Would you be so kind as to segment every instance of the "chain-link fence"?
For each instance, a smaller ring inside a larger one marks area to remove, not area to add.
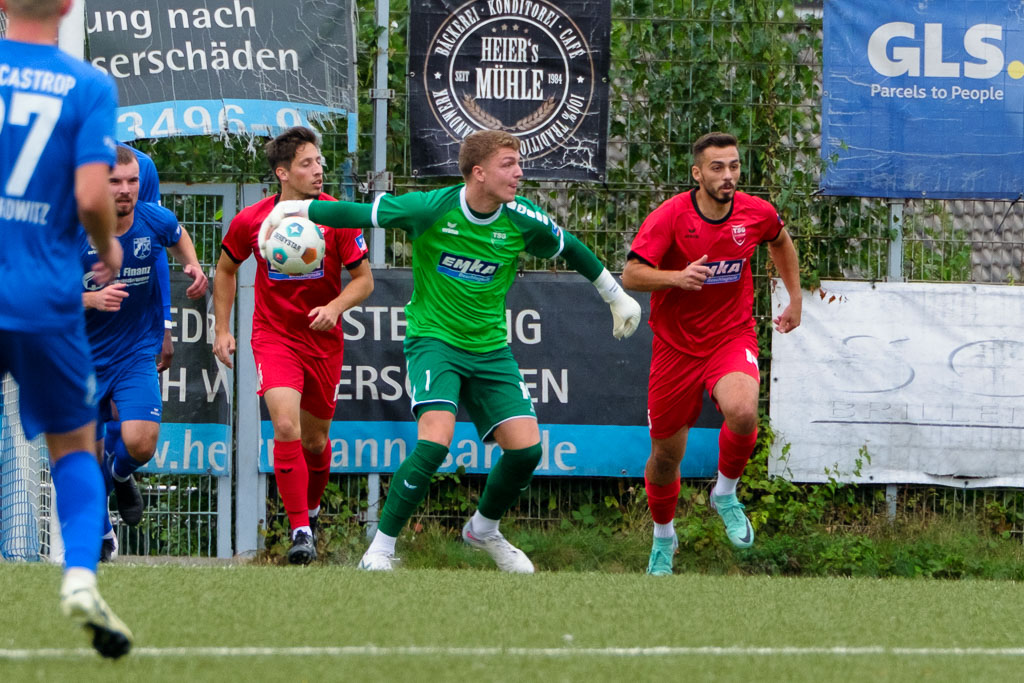
[[[590,246],[612,270],[622,269],[631,239],[647,214],[666,198],[691,187],[689,146],[700,134],[715,129],[731,131],[741,139],[744,173],[742,189],[772,201],[780,210],[798,246],[806,286],[820,279],[884,280],[891,276],[894,238],[900,236],[903,279],[934,282],[1017,283],[1024,258],[1024,206],[1008,202],[909,200],[896,207],[881,199],[816,196],[815,191],[824,163],[820,158],[821,10],[799,11],[792,2],[780,0],[612,0],[608,158],[604,183],[526,181],[523,191]],[[244,183],[270,180],[257,139],[189,139],[142,141],[139,147],[154,154],[163,181]],[[371,0],[359,0],[359,128],[356,157],[350,158],[345,124],[325,121],[323,151],[328,163],[326,191],[345,194],[365,179],[374,139],[367,89],[373,81],[374,9]],[[419,177],[411,165],[408,107],[409,58],[406,41],[410,28],[407,0],[391,2],[388,88],[393,89],[387,135],[387,168],[393,172],[395,193],[441,186],[452,179]],[[557,521],[585,504],[600,504],[609,496],[628,496],[637,482],[614,480],[541,479],[512,514],[545,523]],[[1013,533],[1022,533],[1019,492],[899,487],[899,503],[919,512],[1003,514]],[[214,264],[220,235],[204,226],[220,226],[216,208],[164,198],[192,233],[204,264]],[[755,258],[756,312],[764,338],[768,327],[768,263],[763,249]],[[334,510],[349,509],[358,519],[358,499],[367,478],[349,477],[333,481],[338,492]],[[411,252],[404,233],[389,231],[386,236],[386,266],[409,267]],[[443,488],[426,503],[424,515],[448,519],[463,501],[437,498],[451,489]],[[523,259],[523,269],[564,268],[564,264]],[[477,496],[480,480],[470,477],[462,481],[470,498]],[[878,487],[862,487],[862,498],[876,506]],[[181,485],[183,491],[202,497],[203,486]],[[169,479],[153,478],[151,486],[169,485]],[[765,374],[770,358],[765,353],[762,362]]]

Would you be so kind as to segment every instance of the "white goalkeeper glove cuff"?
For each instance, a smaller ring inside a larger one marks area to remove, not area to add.
[[[598,291],[602,299],[609,304],[613,318],[613,336],[617,339],[622,339],[631,336],[638,328],[641,315],[641,308],[638,302],[624,291],[607,269],[604,269],[598,277],[592,283]]]
[[[267,239],[272,231],[286,218],[297,216],[308,219],[309,206],[313,200],[284,200],[278,202],[262,223],[258,237],[258,250],[263,254]]]

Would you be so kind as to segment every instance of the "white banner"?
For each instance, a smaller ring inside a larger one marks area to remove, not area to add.
[[[856,282],[822,282],[820,291],[803,293],[802,325],[788,336],[773,332],[770,415],[776,434],[771,473],[796,481],[821,482],[830,479],[878,483],[927,483],[967,487],[1024,485],[1024,288],[1010,286]],[[789,302],[785,288],[776,282],[772,297],[773,317]],[[865,449],[869,457],[856,477],[857,459]]]

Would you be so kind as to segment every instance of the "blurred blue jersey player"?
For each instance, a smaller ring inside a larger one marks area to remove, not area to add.
[[[201,297],[207,289],[207,279],[199,265],[191,239],[171,212],[157,204],[137,201],[140,177],[138,160],[129,148],[119,145],[115,167],[110,175],[109,186],[117,214],[116,234],[124,254],[122,266],[115,280],[108,284],[96,284],[91,271],[84,274],[82,300],[86,308],[86,328],[96,370],[100,425],[97,429],[97,452],[102,458],[105,452],[102,425],[111,419],[115,407],[121,422],[119,438],[114,441],[104,462],[104,474],[117,494],[118,508],[124,522],[133,526],[142,520],[143,502],[131,474],[153,457],[158,439],[162,406],[158,375],[154,359],[164,340],[164,311],[156,274],[159,263],[166,262],[165,249],[170,250],[194,281],[185,293],[191,298]],[[82,233],[79,242],[79,251],[83,267],[95,260],[95,250]]]
[[[8,18],[7,38],[0,41],[0,232],[5,240],[0,255],[0,279],[9,285],[0,289],[0,374],[10,371],[20,387],[20,417],[28,438],[45,432],[65,552],[65,570],[60,591],[62,612],[89,630],[93,646],[104,656],[118,658],[131,650],[132,632],[108,607],[97,590],[95,569],[100,555],[104,484],[93,450],[96,405],[95,380],[81,306],[81,265],[77,250],[80,220],[96,246],[98,263],[92,266],[94,281],[108,281],[121,266],[122,251],[114,236],[115,214],[108,187],[114,148],[116,90],[110,77],[56,49],[59,21],[70,10],[71,0],[0,0],[0,8]]]

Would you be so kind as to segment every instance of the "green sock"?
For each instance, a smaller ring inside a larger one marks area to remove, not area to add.
[[[432,477],[448,453],[448,447],[429,441],[419,440],[413,452],[401,463],[391,481],[388,494],[382,511],[379,526],[380,531],[390,536],[397,537],[405,524],[425,497]]]
[[[499,520],[516,501],[523,490],[528,487],[534,471],[542,456],[542,448],[539,443],[526,449],[506,450],[494,466],[486,481],[485,487],[480,499],[479,512],[488,519]]]

